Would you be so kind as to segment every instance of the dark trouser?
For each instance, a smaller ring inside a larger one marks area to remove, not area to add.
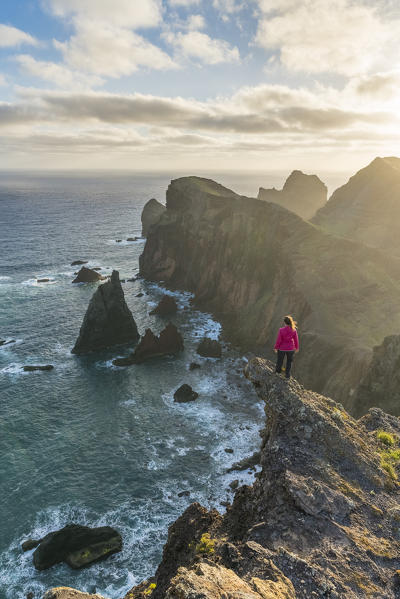
[[[276,372],[279,373],[281,372],[285,355],[286,355],[286,367],[285,374],[286,378],[290,378],[290,374],[292,363],[294,356],[294,350],[290,351],[284,351],[278,350],[277,355]]]

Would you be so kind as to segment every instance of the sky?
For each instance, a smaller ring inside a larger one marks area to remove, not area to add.
[[[216,171],[289,170],[299,168],[307,172],[358,170],[376,156],[400,155],[400,3],[396,0],[10,0],[0,1],[0,169],[103,169]]]

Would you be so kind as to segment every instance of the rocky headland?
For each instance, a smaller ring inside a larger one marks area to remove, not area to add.
[[[302,171],[296,170],[290,174],[281,190],[260,188],[258,195],[259,200],[276,203],[292,211],[299,216],[305,219],[309,219],[315,215],[316,211],[324,206],[327,200],[327,186],[315,175],[306,175]]]
[[[377,157],[366,167],[357,172],[349,181],[334,192],[328,202],[320,209],[312,220],[316,224],[335,234],[349,238],[383,250],[387,254],[395,254],[400,257],[400,237],[398,233],[398,223],[400,216],[400,159],[396,157],[389,157],[383,158]]]
[[[197,305],[214,313],[223,325],[226,337],[244,349],[271,356],[277,330],[285,313],[293,313],[300,324],[301,350],[296,360],[295,375],[307,387],[335,398],[354,411],[356,391],[371,362],[373,347],[382,343],[384,337],[400,330],[400,313],[397,306],[400,293],[400,260],[362,243],[337,237],[308,222],[277,204],[240,196],[213,181],[196,177],[185,177],[171,182],[167,192],[166,210],[156,225],[150,230],[140,262],[140,275],[154,281],[164,281],[169,287],[193,291]],[[358,409],[364,410],[357,400]]]
[[[71,353],[79,355],[108,348],[113,346],[136,342],[139,337],[137,327],[131,312],[126,303],[118,272],[114,270],[109,281],[105,282],[98,287],[91,299],[81,327],[79,336]]]

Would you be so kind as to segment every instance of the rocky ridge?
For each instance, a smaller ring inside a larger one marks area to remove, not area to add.
[[[316,224],[331,232],[366,244],[400,256],[400,238],[398,234],[398,223],[400,216],[400,159],[395,157],[378,158],[373,160],[368,166],[358,171],[349,181],[334,192],[325,206],[320,209],[312,220]]]
[[[400,260],[363,244],[333,236],[278,205],[241,196],[210,180],[197,177],[185,177],[171,182],[167,192],[167,209],[149,233],[140,262],[140,274],[148,279],[165,282],[169,287],[193,291],[197,305],[214,313],[221,322],[229,339],[246,350],[262,352],[264,348],[272,348],[284,314],[292,312],[300,323],[301,350],[296,359],[295,374],[304,385],[341,401],[351,410],[355,409],[354,399],[357,387],[367,370],[372,357],[372,348],[395,330],[400,330],[398,299],[400,292]]]
[[[72,352],[79,355],[123,344],[136,342],[139,337],[137,327],[131,312],[126,303],[118,272],[114,270],[109,281],[99,286],[91,299],[82,324],[79,335]]]
[[[265,401],[266,427],[262,432],[261,455],[262,470],[253,485],[240,487],[224,517],[214,510],[209,511],[197,504],[192,504],[170,528],[162,559],[154,577],[131,590],[124,599],[145,599],[150,593],[153,599],[217,599],[244,596],[254,599],[310,599],[314,598],[347,599],[394,599],[400,597],[399,571],[400,563],[400,495],[398,477],[400,457],[400,420],[375,408],[359,420],[354,420],[337,402],[305,389],[294,380],[285,381],[274,373],[273,364],[256,357],[246,366],[246,376],[253,382],[260,397]]]
[[[258,199],[263,201],[274,202],[292,211],[299,216],[305,219],[309,219],[315,215],[316,211],[324,206],[327,200],[327,186],[315,175],[306,175],[302,171],[296,170],[290,174],[281,190],[273,189],[267,189],[260,187],[258,195]]]

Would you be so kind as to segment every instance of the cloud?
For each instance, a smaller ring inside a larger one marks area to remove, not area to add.
[[[0,73],[0,86],[5,86],[7,84],[6,79],[4,75]]]
[[[313,73],[331,72],[349,76],[365,73],[375,66],[382,60],[388,48],[400,31],[399,20],[387,22],[380,16],[373,5],[347,0],[306,0],[300,3],[294,0],[257,0],[261,12],[256,39],[258,45],[267,49],[279,51],[281,61],[289,70]]]
[[[95,22],[84,21],[78,24],[76,33],[67,41],[62,43],[55,40],[55,47],[60,50],[66,63],[71,68],[101,76],[118,77],[131,74],[141,67],[158,70],[176,68],[177,66],[168,54],[136,33],[131,30],[109,24],[102,23],[101,27]]]
[[[94,75],[89,75],[70,69],[64,65],[51,62],[35,60],[31,55],[19,55],[14,58],[26,73],[34,77],[53,83],[55,86],[66,89],[73,89],[77,90],[100,86],[104,83],[103,79]]]
[[[107,23],[111,25],[132,29],[157,26],[161,22],[162,16],[162,5],[161,0],[82,0],[45,0],[48,9],[55,15],[59,17],[72,17],[79,20],[87,20]]]
[[[355,88],[357,93],[363,96],[378,98],[382,100],[389,100],[393,97],[398,95],[400,86],[400,71],[383,72],[377,73],[359,78],[355,83]]]
[[[7,47],[12,47],[19,46],[25,44],[34,46],[38,45],[38,41],[35,38],[21,30],[11,26],[0,24],[0,47],[4,48]]]
[[[241,11],[244,7],[244,3],[237,0],[213,0],[213,7],[221,12],[230,14],[235,13]]]
[[[166,41],[174,47],[180,57],[196,59],[206,64],[214,65],[221,63],[238,62],[240,59],[239,50],[235,47],[230,46],[230,44],[224,40],[214,39],[202,32],[196,31],[191,31],[187,33],[174,33],[170,32],[165,34]]]
[[[180,6],[187,7],[200,4],[200,0],[169,0],[169,4],[173,6]]]

